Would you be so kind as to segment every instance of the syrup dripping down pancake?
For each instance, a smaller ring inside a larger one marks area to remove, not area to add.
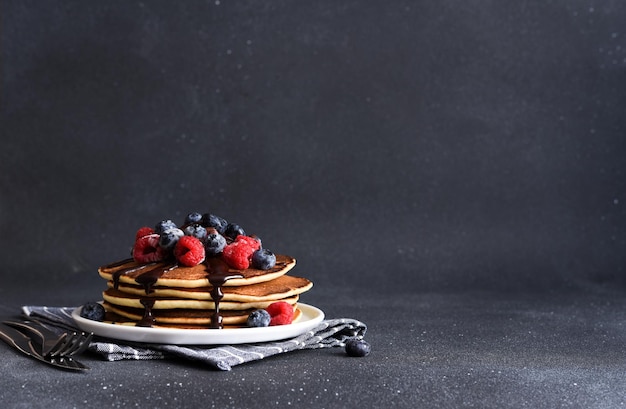
[[[100,267],[98,271],[100,276],[108,281],[134,285],[138,283],[137,279],[141,280],[142,275],[158,273],[158,277],[150,284],[154,286],[165,287],[188,288],[209,287],[210,283],[207,277],[208,273],[207,266],[203,263],[193,267],[186,267],[168,262],[146,263],[139,263],[131,259],[128,259]],[[268,270],[262,270],[250,268],[242,270],[231,269],[232,274],[239,274],[244,277],[228,280],[223,286],[244,286],[272,280],[284,275],[295,266],[296,262],[294,258],[283,255],[276,255],[276,263],[274,267]]]
[[[224,295],[221,302],[231,301],[238,302],[253,302],[273,300],[277,300],[301,294],[311,289],[313,284],[309,279],[287,275],[283,275],[275,279],[260,283],[236,287],[223,287],[222,290]],[[183,287],[169,287],[153,286],[149,295],[156,297],[167,297],[198,300],[212,300],[211,293],[212,287],[187,288]],[[118,283],[118,290],[125,293],[140,296],[147,296],[143,286],[123,283]],[[113,281],[107,281],[108,288],[114,288],[115,286]]]
[[[155,310],[194,309],[215,309],[215,303],[210,300],[200,300],[136,295],[126,293],[114,288],[109,288],[103,292],[103,298],[110,304],[127,307],[142,309],[143,307],[142,301],[149,299],[153,304],[151,308]],[[220,311],[241,310],[245,310],[265,308],[275,301],[284,301],[293,305],[298,301],[299,295],[293,295],[293,296],[276,300],[272,300],[244,302],[220,301],[219,307]]]
[[[186,329],[208,329],[211,323],[211,316],[215,310],[182,309],[174,310],[155,310],[151,311],[155,321],[154,327],[168,327]],[[105,322],[115,323],[121,325],[135,325],[144,315],[144,308],[132,308],[114,305],[105,301],[104,306],[107,311]],[[245,327],[248,316],[254,309],[249,310],[231,311],[221,311],[225,328]],[[294,304],[294,323],[298,320],[301,315],[301,311]]]

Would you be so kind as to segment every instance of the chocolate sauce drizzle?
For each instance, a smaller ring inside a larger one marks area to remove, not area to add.
[[[148,298],[142,298],[140,301],[144,308],[144,314],[141,320],[136,323],[136,326],[145,327],[152,327],[156,322],[152,314],[152,309],[154,305],[154,299]]]
[[[212,287],[211,292],[211,296],[215,306],[211,318],[210,328],[215,329],[223,329],[223,318],[219,311],[219,305],[224,295],[222,288],[228,280],[244,277],[240,274],[234,273],[230,273],[228,265],[218,258],[207,258],[203,263],[207,270],[207,278]],[[118,289],[120,277],[141,270],[141,274],[135,278],[135,281],[143,287],[146,295],[148,295],[154,292],[153,287],[162,275],[179,267],[176,262],[158,262],[124,268],[114,272],[112,276],[115,289]],[[142,318],[135,326],[150,327],[154,325],[156,321],[152,313],[155,300],[151,297],[141,297],[140,301],[144,308],[144,313]],[[113,268],[122,266],[133,261],[132,259],[126,259],[121,261],[107,265],[106,268]]]
[[[211,317],[211,321],[210,328],[217,329],[223,328],[223,318],[219,311],[219,304],[223,297],[222,287],[228,280],[238,278],[244,278],[241,274],[230,273],[228,265],[220,259],[215,258],[205,259],[204,263],[207,268],[207,277],[212,287],[211,292],[211,296],[215,304],[214,311]]]

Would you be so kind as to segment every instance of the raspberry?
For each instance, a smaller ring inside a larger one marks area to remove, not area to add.
[[[139,239],[140,237],[147,236],[147,235],[155,233],[153,228],[149,227],[146,227],[146,226],[139,229],[138,229],[135,236],[135,240]]]
[[[192,236],[184,236],[179,239],[174,248],[174,255],[180,264],[190,267],[200,264],[205,258],[205,251],[204,246],[200,240]]]
[[[271,304],[265,309],[270,315],[271,319],[269,325],[271,326],[291,324],[293,320],[294,314],[294,309],[292,305],[286,302],[282,301],[278,301]]]
[[[159,245],[159,234],[150,234],[137,239],[135,242],[132,253],[134,260],[141,263],[146,263],[160,261],[165,258],[165,252]]]
[[[255,250],[251,247],[244,241],[238,241],[232,243],[225,246],[222,253],[223,260],[231,267],[237,269],[246,269],[250,266],[250,262],[252,255]]]
[[[235,242],[243,242],[254,249],[255,250],[259,250],[261,247],[261,242],[259,238],[243,235],[238,235],[235,240]]]

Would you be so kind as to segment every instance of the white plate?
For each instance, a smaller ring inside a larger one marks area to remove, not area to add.
[[[275,341],[300,335],[313,328],[324,319],[324,313],[319,309],[310,305],[298,303],[298,307],[302,313],[298,320],[292,324],[257,328],[211,329],[179,329],[142,327],[111,324],[87,319],[80,316],[80,306],[72,312],[72,316],[76,323],[83,331],[92,332],[96,335],[113,339],[149,343],[158,343],[184,345],[203,345],[236,344]]]

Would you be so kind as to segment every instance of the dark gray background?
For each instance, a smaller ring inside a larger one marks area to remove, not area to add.
[[[544,322],[542,339],[560,339],[548,349],[595,350],[587,366],[597,369],[623,351],[623,328],[570,345],[572,336],[595,333],[624,317],[619,307],[626,284],[626,137],[626,3],[603,1],[492,2],[488,1],[267,1],[1,1],[0,200],[0,295],[5,316],[27,302],[71,305],[98,298],[103,286],[96,273],[97,266],[127,256],[136,228],[168,218],[180,221],[188,211],[214,212],[259,235],[269,249],[297,257],[297,271],[316,283],[304,301],[319,305],[331,316],[349,315],[366,321],[382,352],[347,368],[380,372],[362,384],[407,377],[408,384],[395,385],[408,408],[419,400],[467,407],[495,394],[494,408],[509,402],[518,408],[536,399],[551,406],[564,404],[560,397],[536,394],[537,386],[553,380],[562,389],[546,387],[545,393],[563,390],[563,376],[581,366],[554,367],[554,374],[467,386],[466,366],[452,367],[460,389],[441,391],[440,366],[419,379],[415,366],[389,362],[390,356],[411,351],[429,321],[436,339],[421,339],[441,346],[440,355],[449,357],[450,321],[476,333],[472,346],[487,353],[503,339],[482,330],[506,333],[512,316],[505,314],[493,322],[489,315],[500,309],[522,315],[523,338],[507,352],[522,350],[536,320],[564,309],[563,321]],[[621,366],[602,385],[590,384],[584,395],[595,406],[623,404],[624,394],[614,395]],[[251,367],[280,380],[280,364],[298,366],[305,355]],[[531,338],[528,362],[546,363]],[[371,402],[354,398],[336,402],[341,406]],[[608,337],[614,349],[592,349]],[[420,352],[413,362],[435,362]],[[100,368],[132,368],[134,362]],[[581,400],[564,392],[573,407]],[[516,302],[492,305],[489,298]],[[596,370],[581,377],[602,379]],[[486,374],[503,369],[485,366]]]

